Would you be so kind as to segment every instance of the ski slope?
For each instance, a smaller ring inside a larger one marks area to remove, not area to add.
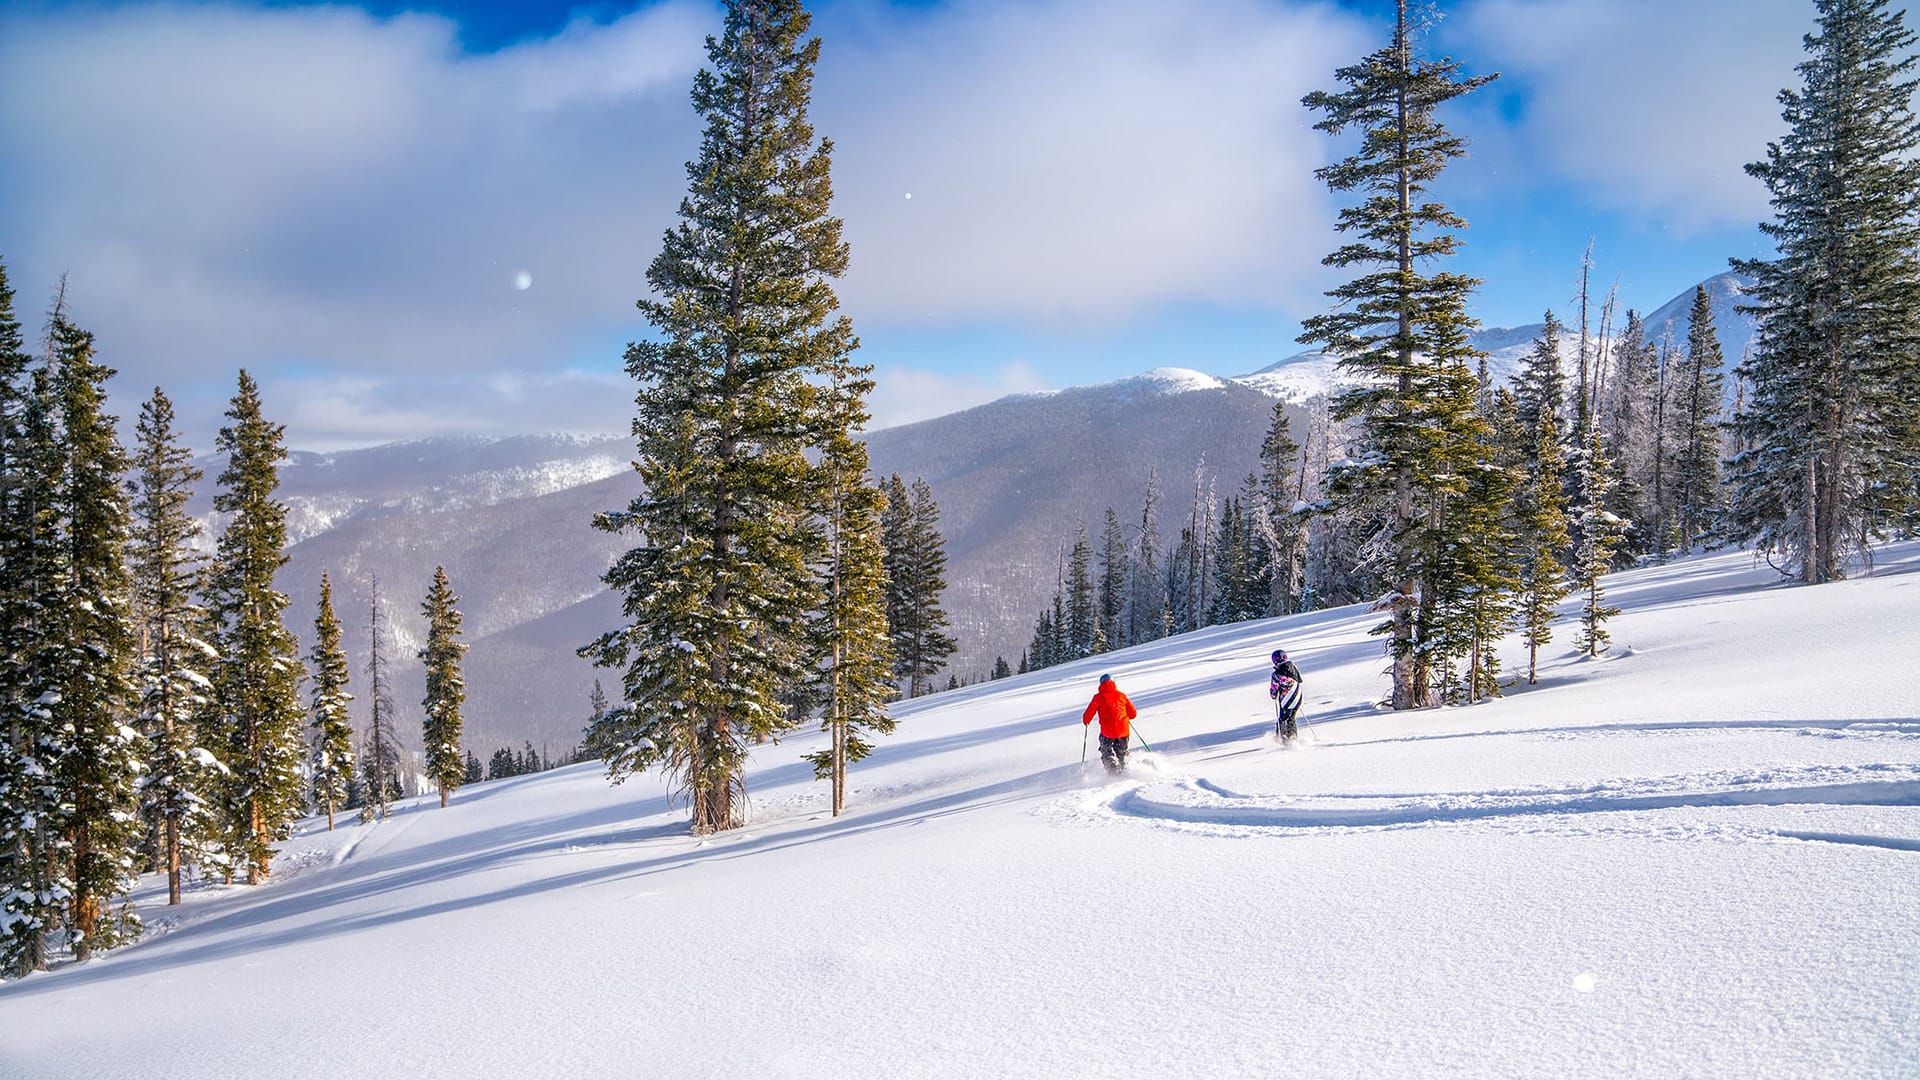
[[[1373,617],[1353,608],[1213,630],[900,706],[900,730],[853,773],[850,813],[835,821],[801,757],[818,736],[760,748],[750,774],[751,826],[699,840],[657,776],[611,786],[588,765],[462,789],[448,809],[417,799],[377,826],[305,824],[263,888],[198,887],[171,913],[151,881],[139,898],[153,928],[145,941],[88,963],[0,986],[0,1077],[645,1077],[1920,1076],[1920,642],[1920,543],[1882,550],[1873,576],[1814,589],[1788,588],[1738,553],[1610,577],[1615,652],[1595,662],[1570,655],[1571,626],[1546,650],[1541,682],[1486,705],[1395,715],[1374,706],[1386,689]],[[1118,781],[1081,759],[1079,715],[1103,670],[1133,697],[1152,748]],[[1308,679],[1301,747],[1274,745],[1265,656],[1277,644],[1292,651]]]

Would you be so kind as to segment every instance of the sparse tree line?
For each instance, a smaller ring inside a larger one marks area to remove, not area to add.
[[[112,374],[68,308],[63,284],[36,350],[25,339],[4,265],[0,263],[0,974],[15,976],[42,969],[63,949],[78,960],[136,937],[142,924],[126,898],[138,873],[165,872],[170,903],[179,903],[184,872],[257,884],[300,815],[363,805],[378,816],[401,789],[402,756],[394,736],[378,601],[369,676],[375,719],[356,761],[347,668],[325,575],[312,650],[304,660],[284,620],[288,600],[272,584],[286,557],[285,507],[274,499],[283,430],[263,417],[257,384],[243,370],[215,446],[225,460],[213,505],[223,524],[209,558],[195,547],[201,528],[185,509],[201,474],[175,432],[173,405],[160,388],[141,406],[132,451],[123,446],[104,389]],[[426,783],[446,795],[461,783],[459,602],[441,571],[427,593]]]

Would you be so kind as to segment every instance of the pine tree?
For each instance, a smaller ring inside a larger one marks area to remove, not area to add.
[[[59,483],[67,468],[58,425],[59,405],[47,364],[24,374],[18,395],[20,412],[9,458],[6,573],[0,580],[7,601],[5,667],[8,721],[4,808],[4,875],[0,885],[0,960],[13,976],[46,969],[50,937],[63,923],[72,893],[62,868],[68,851],[61,828],[62,798],[56,770],[67,743],[54,721],[52,705],[60,693],[61,656],[66,647],[65,547],[61,528]]]
[[[1100,570],[1097,602],[1098,625],[1105,634],[1105,647],[1098,651],[1127,647],[1131,642],[1127,637],[1130,625],[1127,609],[1129,590],[1129,552],[1123,529],[1114,510],[1110,506],[1106,512],[1106,520],[1100,559]]]
[[[223,802],[227,846],[245,865],[249,884],[266,879],[276,844],[287,837],[303,803],[301,767],[303,714],[297,695],[302,673],[295,640],[281,621],[289,598],[273,589],[274,576],[286,560],[285,506],[272,498],[278,483],[278,463],[284,459],[283,427],[264,420],[257,386],[244,369],[215,448],[228,457],[213,508],[227,517],[208,579],[207,602],[211,628],[207,638],[218,654],[214,664],[212,704],[202,727],[230,771]]]
[[[1530,433],[1539,432],[1542,412],[1551,414],[1555,431],[1565,430],[1565,376],[1559,344],[1566,331],[1553,312],[1549,310],[1545,312],[1543,328],[1515,381],[1514,389],[1520,430]]]
[[[1345,90],[1307,94],[1303,104],[1326,115],[1315,126],[1333,136],[1357,128],[1363,138],[1358,152],[1315,173],[1333,192],[1362,192],[1360,204],[1340,211],[1338,230],[1355,238],[1322,260],[1334,268],[1363,268],[1361,275],[1328,293],[1345,308],[1307,319],[1301,341],[1322,343],[1361,384],[1339,398],[1337,416],[1363,418],[1367,446],[1353,468],[1341,469],[1333,488],[1345,501],[1380,506],[1386,527],[1377,541],[1390,590],[1377,604],[1389,619],[1379,630],[1388,635],[1393,677],[1392,706],[1399,709],[1431,704],[1429,660],[1419,639],[1420,609],[1439,523],[1430,516],[1445,494],[1427,487],[1435,477],[1459,478],[1444,458],[1464,450],[1472,434],[1445,429],[1465,422],[1453,403],[1460,365],[1473,355],[1461,330],[1474,279],[1450,272],[1421,273],[1422,264],[1454,254],[1464,221],[1440,203],[1420,201],[1449,160],[1465,155],[1464,141],[1448,132],[1434,117],[1439,106],[1490,81],[1495,76],[1461,77],[1456,62],[1416,60],[1408,30],[1405,0],[1400,0],[1393,44],[1336,73]]]
[[[1262,467],[1260,494],[1252,519],[1263,540],[1270,557],[1268,576],[1269,593],[1265,613],[1270,616],[1289,615],[1295,613],[1302,590],[1307,534],[1304,517],[1295,508],[1304,502],[1304,470],[1299,470],[1301,449],[1291,436],[1284,402],[1276,402],[1268,431],[1261,448],[1260,458]]]
[[[1690,553],[1721,506],[1720,460],[1721,448],[1719,419],[1724,391],[1721,349],[1714,326],[1710,302],[1705,287],[1699,287],[1689,317],[1688,352],[1685,378],[1679,388],[1678,419],[1681,426],[1674,481],[1682,553]]]
[[[1015,673],[1004,656],[997,656],[990,677],[993,681],[1010,677]],[[1024,672],[1025,655],[1022,659]]]
[[[315,628],[315,640],[307,660],[313,677],[310,706],[314,736],[311,774],[315,802],[326,811],[329,832],[334,829],[336,810],[345,804],[355,765],[352,748],[353,724],[347,703],[354,699],[347,691],[351,671],[341,643],[341,627],[334,610],[329,576],[323,571]]]
[[[132,887],[138,841],[138,779],[143,767],[144,740],[130,724],[138,695],[132,678],[138,647],[126,553],[131,535],[129,501],[121,483],[129,462],[116,433],[117,418],[105,414],[105,383],[114,373],[95,359],[92,336],[60,315],[51,324],[53,387],[59,406],[66,461],[58,488],[58,513],[64,524],[62,655],[57,656],[58,699],[50,704],[52,726],[63,745],[53,767],[60,796],[59,828],[65,834],[67,857],[63,870],[71,904],[67,922],[75,959],[85,960],[95,947],[110,947],[139,932],[139,920],[127,906],[114,906]]]
[[[215,651],[195,633],[205,622],[205,612],[193,601],[202,581],[202,558],[192,545],[200,527],[185,510],[194,483],[203,477],[187,450],[176,443],[172,426],[175,410],[158,387],[143,408],[136,429],[139,442],[134,479],[129,483],[135,526],[130,560],[135,586],[135,604],[143,644],[138,675],[141,725],[149,750],[141,791],[144,818],[158,828],[157,862],[168,873],[168,905],[180,904],[182,860],[199,861],[216,824],[208,795],[216,790],[224,765],[198,744],[196,719],[207,706],[205,667]]]
[[[848,766],[865,758],[873,748],[866,736],[890,734],[896,724],[886,710],[894,664],[888,619],[888,583],[881,516],[886,496],[869,482],[867,448],[856,436],[869,419],[864,399],[873,387],[869,368],[841,357],[829,364],[819,440],[822,450],[816,474],[818,503],[815,510],[826,539],[818,573],[823,605],[813,617],[810,635],[814,649],[811,697],[820,703],[823,726],[830,736],[829,748],[809,756],[817,778],[830,780],[832,814],[837,817],[845,807]]]
[[[855,348],[851,323],[840,316],[830,281],[844,273],[848,257],[839,220],[829,215],[831,143],[816,140],[807,109],[820,41],[806,38],[810,18],[797,0],[729,0],[722,36],[706,40],[709,65],[694,79],[693,107],[706,120],[700,156],[688,166],[689,190],[647,276],[653,294],[637,303],[659,336],[628,347],[625,366],[639,385],[633,431],[645,493],[621,511],[601,514],[595,526],[614,532],[639,531],[642,543],[617,559],[604,580],[624,595],[624,624],[581,649],[599,665],[623,670],[623,702],[596,726],[588,741],[615,780],[662,763],[689,794],[696,833],[740,825],[748,748],[796,724],[781,696],[800,681],[807,654],[807,614],[822,606],[810,563],[817,549],[808,449],[817,447],[822,393],[814,380]]]
[[[1158,506],[1160,495],[1157,471],[1149,467],[1143,502],[1138,552],[1133,562],[1130,602],[1130,623],[1127,638],[1130,643],[1136,644],[1158,639],[1166,633],[1167,599],[1161,566]]]
[[[1085,526],[1081,524],[1068,559],[1066,595],[1068,659],[1080,659],[1093,654],[1094,634],[1097,611],[1091,565],[1092,554]]]
[[[1775,259],[1734,260],[1735,268],[1755,277],[1750,310],[1758,319],[1755,355],[1741,369],[1754,388],[1738,437],[1750,447],[1735,460],[1730,529],[1808,585],[1839,579],[1884,524],[1915,512],[1913,483],[1920,455],[1920,289],[1920,125],[1912,109],[1915,34],[1885,0],[1816,0],[1818,31],[1803,40],[1810,57],[1798,67],[1803,86],[1779,94],[1789,131],[1746,170],[1768,186],[1774,218],[1759,227],[1777,244]]]
[[[917,477],[911,486],[900,538],[901,550],[890,562],[888,582],[897,599],[888,605],[889,626],[894,650],[896,675],[904,681],[908,697],[919,696],[958,646],[946,631],[951,622],[940,600],[945,588],[946,558],[944,540],[938,529],[940,512],[929,485]]]
[[[395,704],[392,697],[385,655],[385,646],[388,635],[387,619],[380,602],[377,574],[370,579],[370,601],[368,658],[366,668],[370,717],[360,759],[363,785],[362,821],[375,821],[387,816],[391,802],[399,798],[402,788],[400,773],[400,754],[394,727]]]
[[[590,714],[587,727],[590,729],[593,725],[606,715],[609,710],[609,702],[600,680],[596,678],[589,695],[589,704]]]
[[[457,606],[460,598],[453,594],[443,567],[438,566],[421,610],[427,621],[427,640],[416,656],[426,663],[426,695],[424,699],[423,739],[427,756],[427,772],[436,784],[443,809],[464,779],[465,771],[460,744],[462,725],[462,706],[466,696],[460,661],[468,646],[457,639],[461,636],[462,615]]]
[[[483,782],[485,778],[485,769],[475,753],[468,749],[466,757],[463,780],[463,786]]]
[[[1520,553],[1521,621],[1523,639],[1528,647],[1528,684],[1537,684],[1539,648],[1552,640],[1551,624],[1558,616],[1558,604],[1569,591],[1560,555],[1571,547],[1562,474],[1563,455],[1553,410],[1542,409],[1529,444],[1532,466],[1522,486],[1517,509],[1519,524],[1517,546]]]
[[[13,294],[4,264],[0,262],[0,975],[20,975],[46,967],[46,937],[57,921],[65,896],[56,894],[50,877],[52,833],[41,824],[50,821],[57,795],[53,788],[47,712],[41,698],[48,689],[39,660],[46,627],[37,616],[43,581],[51,586],[50,562],[57,548],[41,528],[52,516],[51,487],[55,475],[54,442],[44,373],[30,372],[32,360],[13,308]]]
[[[1578,465],[1581,511],[1578,525],[1580,540],[1574,562],[1574,585],[1583,596],[1580,631],[1575,645],[1590,656],[1596,656],[1605,651],[1610,638],[1603,625],[1606,621],[1619,613],[1619,609],[1606,606],[1601,578],[1611,569],[1614,553],[1623,536],[1625,523],[1607,507],[1614,481],[1612,464],[1606,455],[1598,425],[1590,426],[1587,441]]]

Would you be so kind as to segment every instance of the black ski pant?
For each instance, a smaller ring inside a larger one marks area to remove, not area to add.
[[[1112,738],[1102,735],[1100,739],[1100,753],[1103,763],[1110,772],[1119,772],[1125,765],[1130,737]]]

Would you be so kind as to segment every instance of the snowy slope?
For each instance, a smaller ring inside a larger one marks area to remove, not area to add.
[[[478,785],[446,808],[415,800],[388,821],[327,834],[309,821],[264,888],[200,888],[177,914],[149,906],[155,934],[103,959],[0,987],[0,1075],[27,1076],[820,1076],[1915,1076],[1920,1059],[1920,693],[1910,675],[1920,597],[1920,543],[1884,551],[1874,578],[1788,589],[1737,552],[1609,578],[1619,655],[1586,662],[1555,641],[1539,684],[1483,706],[1399,715],[1379,711],[1381,653],[1356,608],[1218,629],[899,707],[900,727],[852,777],[852,813],[835,822],[799,757],[818,737],[756,750],[750,828],[697,841],[656,775],[613,788],[590,766]],[[1119,781],[1079,762],[1079,713],[1100,670],[1112,673],[1140,706],[1139,734],[1154,744]],[[1308,745],[1277,749],[1262,685],[1267,651],[1283,641],[1308,675]]]
[[[1618,655],[1595,662],[1569,656],[1563,628],[1538,685],[1484,706],[1396,715],[1376,710],[1382,661],[1365,613],[1350,609],[1214,630],[903,706],[899,731],[853,774],[851,813],[835,822],[800,757],[817,736],[759,749],[750,777],[753,825],[697,841],[657,776],[610,788],[590,765],[464,789],[449,809],[415,801],[384,823],[326,834],[309,822],[261,889],[200,888],[144,942],[89,963],[0,987],[0,1076],[664,1076],[1915,1076],[1920,1063],[1920,691],[1910,676],[1920,598],[1920,543],[1883,551],[1874,577],[1813,589],[1786,588],[1738,553],[1611,577]],[[1102,669],[1132,694],[1153,747],[1117,782],[1080,763],[1078,714]],[[1264,656],[1283,642],[1306,670],[1311,742],[1289,751],[1271,743]]]

